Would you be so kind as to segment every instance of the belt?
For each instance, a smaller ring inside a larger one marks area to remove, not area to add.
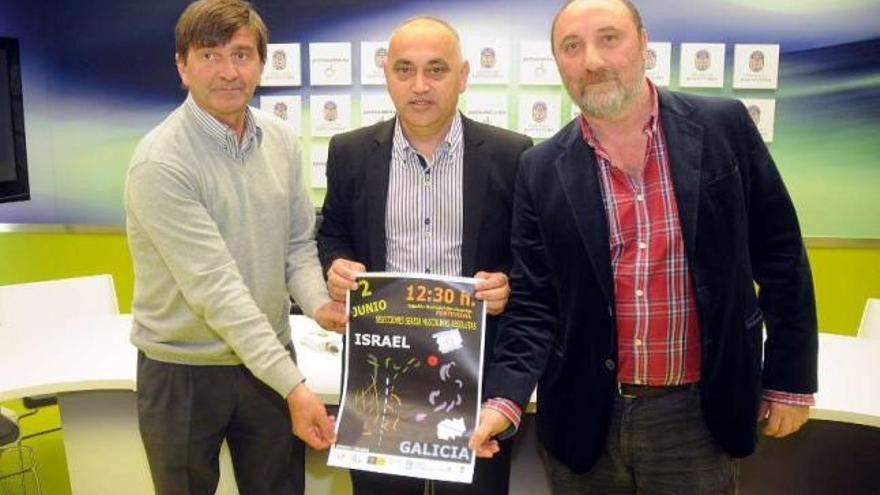
[[[628,398],[654,398],[664,396],[673,393],[689,390],[697,385],[694,383],[672,386],[657,386],[639,385],[622,383],[618,383],[618,392],[621,397]]]

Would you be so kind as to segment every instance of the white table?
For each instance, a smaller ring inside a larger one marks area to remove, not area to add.
[[[132,495],[152,493],[152,485],[137,428],[135,395],[136,349],[128,342],[131,315],[114,315],[24,329],[0,326],[0,401],[41,393],[58,393],[65,436],[65,446],[74,495],[97,495],[123,493]],[[820,334],[819,389],[811,417],[880,427],[880,389],[876,382],[880,374],[880,340]],[[300,367],[307,378],[307,385],[329,404],[337,404],[339,400],[341,357],[314,351],[303,345],[299,337],[316,329],[316,324],[308,318],[293,315],[291,322]],[[307,456],[307,494],[347,493],[348,483],[345,472],[325,466],[326,453],[309,452]],[[515,452],[511,493],[519,493],[534,483],[533,476],[541,474],[540,463],[529,453]],[[236,491],[225,474],[219,493],[232,494]]]
[[[153,488],[144,451],[137,428],[136,387],[137,350],[129,341],[132,315],[113,315],[61,321],[27,328],[0,325],[0,402],[37,394],[59,394],[59,404],[64,432],[65,449],[73,495],[97,495],[125,493],[129,495],[153,495]],[[329,403],[336,404],[339,394],[340,356],[316,352],[303,345],[294,338],[301,367],[306,375],[309,387]],[[324,453],[310,452],[307,456],[307,494],[325,493],[347,480],[340,474],[327,471]],[[237,495],[227,453],[221,456],[221,479],[217,494]],[[313,320],[300,316],[291,316],[295,336],[319,330]]]

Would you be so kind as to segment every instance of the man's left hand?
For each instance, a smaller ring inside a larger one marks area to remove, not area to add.
[[[312,317],[319,325],[325,329],[340,333],[344,333],[346,324],[348,317],[344,303],[336,301],[331,301],[320,307]]]
[[[510,288],[508,278],[506,274],[502,272],[488,272],[480,271],[473,276],[478,279],[476,287],[476,298],[485,301],[487,313],[494,316],[502,313],[506,306],[510,293]]]
[[[762,429],[763,434],[772,437],[781,438],[796,432],[808,419],[810,406],[791,405],[779,402],[763,400],[761,402],[758,420],[766,422]]]

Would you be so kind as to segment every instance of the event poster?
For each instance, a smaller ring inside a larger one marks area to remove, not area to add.
[[[475,298],[475,279],[392,273],[364,273],[358,279],[358,289],[349,292],[348,302],[349,320],[346,333],[344,387],[337,423],[337,440],[329,454],[327,465],[429,479],[468,483],[472,481],[475,456],[466,444],[477,423],[480,405],[485,316],[484,303]]]

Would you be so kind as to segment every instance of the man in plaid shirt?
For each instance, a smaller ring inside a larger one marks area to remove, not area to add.
[[[766,435],[786,437],[806,422],[816,387],[817,330],[812,280],[794,209],[773,161],[746,109],[737,101],[680,94],[655,87],[645,76],[646,35],[639,13],[628,0],[574,0],[564,5],[553,22],[552,39],[554,54],[566,88],[583,113],[557,135],[523,154],[514,202],[512,292],[485,387],[488,400],[471,443],[482,457],[499,451],[495,437],[513,434],[534,386],[538,384],[537,434],[554,493],[736,493],[737,458],[753,453],[759,420]]]

